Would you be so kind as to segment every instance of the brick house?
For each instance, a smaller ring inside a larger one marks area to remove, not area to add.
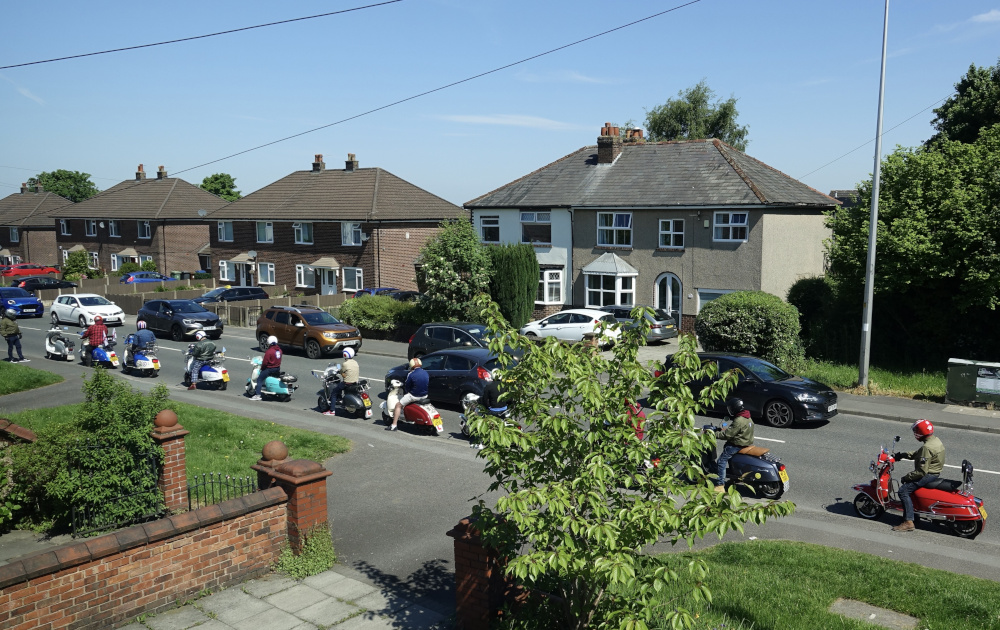
[[[182,179],[169,177],[161,165],[155,179],[147,179],[141,163],[133,180],[126,180],[84,201],[54,210],[48,214],[54,222],[56,246],[61,264],[72,251],[83,250],[89,252],[91,268],[99,268],[113,274],[126,262],[142,263],[147,260],[155,261],[158,271],[165,273],[175,270],[193,271],[202,268],[201,251],[207,248],[209,241],[209,227],[202,217],[229,202]]]
[[[218,280],[239,285],[283,285],[306,294],[333,294],[353,291],[368,286],[389,286],[401,289],[416,289],[414,262],[424,244],[438,233],[442,220],[469,217],[464,210],[380,168],[360,168],[354,154],[349,154],[343,170],[326,169],[321,155],[316,155],[311,170],[295,172],[209,214],[211,229],[211,254]]]
[[[0,199],[0,264],[14,264],[25,262],[47,265],[55,265],[61,263],[57,255],[55,229],[49,212],[74,203],[54,193],[44,191],[40,184],[30,188],[23,183],[19,192]]]
[[[618,128],[605,123],[596,146],[588,146],[465,204],[484,243],[521,242],[533,244],[541,269],[536,315],[545,315],[571,305],[591,307],[614,304],[646,304],[669,311],[685,330],[690,330],[701,305],[725,293],[741,290],[762,290],[784,298],[796,279],[825,273],[824,241],[832,236],[823,216],[840,203],[718,140],[646,143],[640,130],[629,130],[627,139],[622,139]]]

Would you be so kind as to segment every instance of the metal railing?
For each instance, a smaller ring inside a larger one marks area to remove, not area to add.
[[[190,510],[251,494],[258,491],[257,482],[252,476],[236,477],[219,473],[203,473],[200,477],[196,474],[188,485],[188,506]]]

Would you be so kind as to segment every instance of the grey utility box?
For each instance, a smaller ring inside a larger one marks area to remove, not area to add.
[[[959,402],[1000,405],[1000,363],[972,361],[959,359],[949,359],[948,364],[946,399],[955,402]]]

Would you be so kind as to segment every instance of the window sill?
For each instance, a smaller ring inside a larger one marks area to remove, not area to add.
[[[298,245],[314,245],[314,243],[312,242],[297,242],[297,241],[293,244]]]
[[[664,252],[681,252],[685,251],[685,247],[658,247],[655,251]]]
[[[520,244],[527,244],[533,247],[545,248],[549,248],[552,247],[552,243],[543,243],[535,242],[527,243],[523,242]]]
[[[614,251],[633,251],[633,246],[629,245],[630,246],[600,245],[595,245],[595,249]]]
[[[748,239],[713,239],[712,243],[746,243]]]

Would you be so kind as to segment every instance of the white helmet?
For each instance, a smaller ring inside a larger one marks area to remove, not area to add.
[[[200,330],[195,333],[195,339],[200,341],[206,337],[206,333]]]
[[[272,335],[267,338],[267,344],[268,346],[272,346],[278,344],[278,340],[276,336]]]
[[[343,358],[346,359],[351,359],[355,356],[355,352],[352,348],[348,347],[343,350]]]

